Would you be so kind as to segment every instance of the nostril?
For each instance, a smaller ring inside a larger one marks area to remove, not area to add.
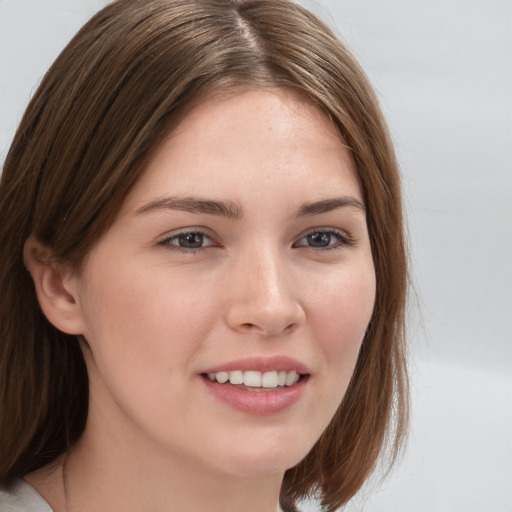
[[[289,333],[290,332],[294,330],[297,325],[296,323],[291,323],[285,328],[285,332]]]
[[[263,327],[259,327],[258,324],[246,322],[240,325],[240,329],[247,331],[260,331],[266,335],[278,334],[280,333],[285,334],[289,334],[294,331],[298,324],[294,322],[291,323],[282,329],[267,326],[267,328]]]

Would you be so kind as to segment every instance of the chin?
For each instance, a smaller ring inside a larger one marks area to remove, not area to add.
[[[231,444],[227,456],[224,461],[224,466],[227,472],[243,477],[256,477],[260,476],[278,474],[282,475],[287,470],[297,465],[310,451],[316,439],[308,442],[304,440],[299,439],[295,436],[288,436],[284,440],[280,435],[273,438],[262,439],[255,435],[255,438],[244,446],[238,447]]]

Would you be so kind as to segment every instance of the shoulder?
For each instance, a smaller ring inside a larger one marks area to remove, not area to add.
[[[8,486],[0,486],[0,508],[1,512],[52,512],[52,510],[49,506],[34,489],[22,479],[18,479]]]

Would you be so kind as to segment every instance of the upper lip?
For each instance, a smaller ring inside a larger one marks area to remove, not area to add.
[[[295,371],[301,374],[309,374],[310,370],[306,365],[295,359],[284,355],[276,355],[274,356],[254,356],[231,361],[207,368],[201,373],[212,373],[236,371],[238,370],[245,371],[258,371],[263,373],[273,371]]]

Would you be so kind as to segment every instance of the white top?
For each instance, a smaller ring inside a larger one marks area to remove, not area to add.
[[[37,492],[37,491],[24,480],[18,479],[9,487],[0,486],[0,512],[53,512],[49,505],[46,502]]]

